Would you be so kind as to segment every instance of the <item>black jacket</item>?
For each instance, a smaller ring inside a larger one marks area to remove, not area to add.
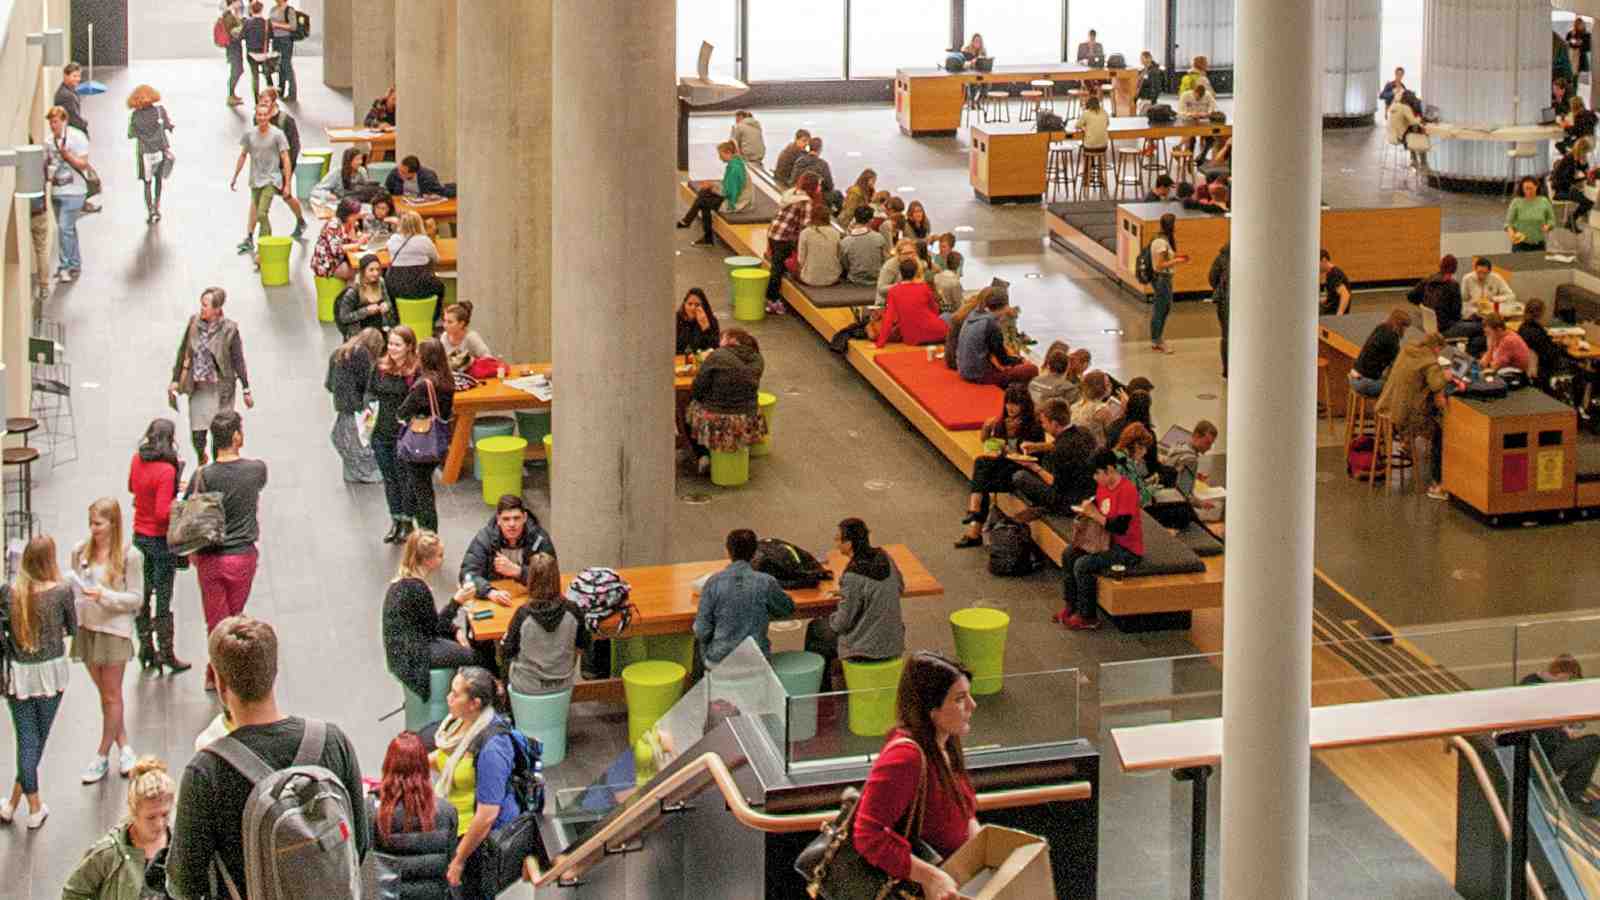
[[[445,799],[435,797],[435,814],[433,831],[420,832],[401,806],[395,808],[393,827],[388,837],[384,838],[377,828],[379,801],[375,791],[367,795],[368,820],[372,831],[369,852],[383,854],[389,870],[397,872],[400,877],[398,896],[402,900],[448,900],[452,896],[446,878],[447,870],[457,846],[458,815],[454,807]]]
[[[463,558],[457,582],[463,583],[470,579],[476,585],[478,597],[486,597],[491,589],[490,581],[504,578],[494,571],[493,563],[498,551],[510,547],[501,533],[495,515],[473,538]],[[528,513],[528,519],[516,548],[524,551],[525,558],[541,551],[555,556],[556,550],[550,537],[532,514]],[[525,583],[528,572],[525,562],[518,576],[518,580]]]
[[[715,350],[720,342],[720,326],[716,317],[708,316],[709,329],[703,332],[693,319],[676,318],[676,333],[675,352],[680,355],[690,352]]]
[[[290,164],[292,169],[296,164],[302,148],[301,137],[296,120],[284,110],[280,109],[278,113],[272,120],[271,124],[283,131],[289,146]]]
[[[758,398],[760,381],[764,370],[764,363],[759,351],[740,345],[732,345],[714,350],[702,363],[691,387],[691,397],[708,411],[725,414],[755,414],[759,411]]]
[[[365,348],[358,345],[342,363],[338,361],[339,349],[330,354],[324,386],[333,396],[335,410],[339,413],[357,413],[364,405],[365,390],[371,373],[373,364]]]
[[[1561,156],[1551,170],[1551,180],[1552,192],[1559,197],[1567,195],[1586,174],[1586,169],[1570,152]]]
[[[371,401],[376,400],[379,404],[377,417],[373,431],[373,439],[388,442],[397,441],[400,429],[400,422],[397,414],[401,404],[409,394],[410,383],[407,377],[397,374],[385,374],[374,364],[366,388],[366,400]]]
[[[1438,332],[1442,333],[1461,320],[1462,302],[1460,284],[1452,278],[1446,281],[1441,273],[1435,273],[1412,288],[1407,295],[1410,302],[1432,309],[1436,312]]]
[[[435,638],[454,638],[454,622],[459,606],[453,599],[441,610],[436,611],[431,590],[424,581],[414,578],[403,578],[390,584],[383,603],[381,628],[387,665],[390,673],[423,700],[429,700],[431,692],[429,674],[430,662],[429,645]]]
[[[435,171],[425,167],[419,167],[417,179],[419,193],[450,197],[456,196],[456,188],[454,184],[447,185],[440,182]],[[385,189],[391,196],[399,197],[404,195],[404,181],[397,168],[389,173],[385,180]]]
[[[1154,63],[1140,72],[1136,100],[1147,100],[1153,103],[1157,102],[1163,92],[1165,83],[1165,76],[1159,64]]]
[[[81,114],[81,97],[63,82],[58,87],[54,97],[54,105],[62,107],[67,114],[68,125],[82,131],[86,137],[90,136],[88,124]]]
[[[1538,374],[1536,381],[1541,385],[1548,384],[1549,379],[1556,371],[1565,355],[1563,349],[1555,343],[1541,323],[1525,320],[1518,330],[1520,336],[1538,360]]]
[[[341,334],[346,340],[366,327],[373,327],[385,331],[399,324],[396,306],[389,294],[386,279],[379,279],[382,301],[389,304],[389,310],[385,313],[367,314],[357,286],[349,286],[340,294],[335,303],[335,318]]]

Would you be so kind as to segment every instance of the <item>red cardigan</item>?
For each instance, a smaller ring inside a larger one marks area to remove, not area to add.
[[[915,797],[922,761],[922,751],[914,742],[893,742],[910,736],[901,728],[889,732],[886,747],[875,760],[864,785],[853,831],[854,845],[863,858],[892,877],[906,879],[910,874],[910,845],[898,832]],[[957,796],[946,790],[930,766],[928,770],[926,804],[921,833],[921,838],[943,856],[948,856],[965,843],[968,837],[968,827],[975,811],[975,794],[968,778],[958,775]]]
[[[899,282],[889,289],[886,300],[886,307],[876,341],[878,347],[883,347],[898,330],[898,340],[909,345],[944,343],[949,326],[939,315],[939,311],[932,287],[924,281]]]
[[[130,466],[129,477],[129,489],[134,496],[134,534],[150,537],[165,537],[168,529],[171,505],[176,493],[177,469],[166,461],[146,462],[135,452]]]

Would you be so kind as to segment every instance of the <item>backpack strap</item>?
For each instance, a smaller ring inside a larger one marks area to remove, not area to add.
[[[319,765],[325,748],[327,729],[326,721],[307,718],[305,722],[305,729],[293,763],[294,766],[302,766]]]
[[[252,788],[260,781],[269,776],[275,771],[256,753],[232,735],[226,735],[207,746],[204,750],[217,756],[227,763],[249,782]]]

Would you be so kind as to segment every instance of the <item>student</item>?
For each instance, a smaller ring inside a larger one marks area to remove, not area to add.
[[[1103,45],[1097,39],[1097,34],[1094,29],[1090,29],[1086,41],[1080,42],[1077,46],[1075,58],[1078,64],[1092,67],[1104,65],[1105,53]]]
[[[746,169],[746,162],[738,153],[736,143],[727,141],[718,145],[717,153],[726,168],[720,183],[712,181],[691,181],[688,186],[697,192],[696,200],[692,203],[684,217],[676,223],[679,228],[689,228],[697,214],[702,218],[703,236],[695,245],[709,246],[714,243],[712,212],[717,210],[735,212],[749,209],[753,201],[753,186]]]
[[[894,247],[904,238],[905,204],[901,198],[890,196],[885,198],[883,206],[883,219],[878,226],[879,233],[884,237],[886,246]]]
[[[1571,145],[1553,167],[1550,173],[1552,198],[1577,204],[1569,226],[1574,233],[1579,233],[1593,204],[1583,189],[1589,172],[1588,157],[1594,146],[1594,137],[1582,137]]]
[[[376,401],[378,405],[370,441],[376,462],[383,476],[386,502],[393,526],[383,539],[385,543],[401,543],[414,528],[409,497],[406,493],[397,457],[397,444],[401,427],[397,413],[418,373],[419,367],[416,335],[409,326],[399,325],[389,331],[385,352],[374,367],[366,389],[366,398],[369,404]]]
[[[277,67],[270,53],[270,24],[263,14],[264,7],[260,0],[253,0],[248,5],[248,14],[242,22],[240,39],[249,64],[253,101],[259,101],[262,82],[271,88]]]
[[[81,111],[81,98],[77,91],[82,79],[81,65],[74,61],[69,61],[62,68],[62,80],[58,85],[53,98],[53,106],[62,109],[66,114],[67,125],[79,131],[87,138],[90,130],[88,124]]]
[[[1174,190],[1175,184],[1170,175],[1163,173],[1157,177],[1152,190],[1143,198],[1143,202],[1167,202],[1174,199]]]
[[[749,110],[740,110],[735,113],[735,121],[730,134],[730,139],[737,145],[739,154],[749,163],[759,166],[763,165],[766,148],[762,125]]]
[[[515,694],[536,695],[555,693],[570,689],[576,680],[580,652],[588,649],[591,642],[583,623],[583,612],[561,594],[561,577],[555,557],[547,552],[534,553],[528,562],[525,585],[529,598],[513,615],[499,644],[499,657],[507,661],[507,684]]]
[[[363,123],[365,128],[386,132],[394,131],[396,124],[397,95],[396,88],[392,85],[385,94],[374,101],[365,116]]]
[[[1073,425],[1083,429],[1094,440],[1097,450],[1107,445],[1107,427],[1117,417],[1118,409],[1112,398],[1112,387],[1110,378],[1102,371],[1088,371],[1082,378],[1078,402],[1071,408],[1071,421]]]
[[[750,564],[759,545],[755,533],[747,529],[735,529],[727,535],[726,546],[730,564],[707,580],[702,590],[693,629],[707,668],[712,669],[747,638],[753,638],[764,655],[771,656],[768,628],[771,620],[786,618],[794,613],[794,603],[772,575],[754,570]]]
[[[165,170],[172,157],[166,133],[172,130],[173,126],[164,106],[160,105],[160,93],[148,85],[141,84],[132,91],[126,102],[131,111],[128,129],[128,138],[136,140],[136,172],[144,187],[144,198],[147,211],[147,224],[152,224],[161,218],[159,209]]]
[[[843,262],[840,249],[841,236],[834,226],[825,205],[813,204],[810,209],[808,226],[801,231],[797,248],[800,281],[806,285],[827,286],[837,283],[843,274]]]
[[[1172,353],[1163,341],[1165,325],[1170,314],[1173,301],[1173,282],[1176,268],[1190,261],[1190,257],[1177,252],[1178,245],[1175,234],[1176,214],[1166,213],[1159,220],[1160,231],[1150,244],[1150,255],[1154,275],[1152,283],[1153,302],[1150,326],[1152,349],[1162,353]]]
[[[1107,550],[1089,554],[1074,547],[1069,550],[1063,562],[1064,582],[1064,609],[1056,615],[1055,621],[1073,630],[1094,630],[1100,626],[1097,599],[1097,577],[1118,564],[1130,569],[1139,563],[1144,553],[1142,514],[1137,486],[1122,476],[1115,451],[1103,450],[1092,461],[1097,488],[1093,501],[1080,506],[1079,514],[1103,526],[1112,539]]]
[[[1197,422],[1191,430],[1189,439],[1178,446],[1166,448],[1164,465],[1171,470],[1174,475],[1184,470],[1195,472],[1198,477],[1204,478],[1198,473],[1199,459],[1211,450],[1219,434],[1217,426],[1208,420],[1202,419]]]
[[[1580,733],[1579,728],[1559,726],[1536,731],[1535,735],[1554,773],[1558,775],[1566,798],[1585,816],[1593,817],[1600,816],[1600,801],[1590,799],[1588,792],[1600,758],[1600,735]],[[1584,679],[1581,664],[1571,654],[1561,654],[1553,659],[1546,669],[1526,676],[1518,683],[1525,685],[1560,683]]]
[[[223,310],[227,297],[222,287],[210,287],[201,292],[199,314],[190,317],[179,345],[168,388],[168,402],[175,410],[179,394],[188,396],[191,438],[200,466],[208,461],[207,440],[214,417],[221,411],[233,411],[236,388],[241,388],[246,408],[254,408],[254,399],[238,326],[234,321],[225,317]],[[214,442],[211,448],[219,453],[223,446]]]
[[[969,60],[986,57],[987,53],[983,38],[980,33],[974,32],[968,43],[963,47],[961,52],[965,58]]]
[[[1208,58],[1203,55],[1197,55],[1192,58],[1190,70],[1181,77],[1178,92],[1180,96],[1191,92],[1194,84],[1199,83],[1205,84],[1208,94],[1214,94],[1208,75],[1209,69]]]
[[[50,134],[46,141],[46,169],[50,186],[49,194],[57,225],[58,269],[56,276],[61,282],[70,283],[81,274],[82,262],[77,223],[81,216],[92,211],[86,201],[88,185],[84,174],[90,167],[88,136],[83,131],[70,125],[68,111],[59,105],[50,109],[46,116]]]
[[[917,264],[910,260],[901,260],[899,264],[901,281],[889,289],[884,313],[875,342],[880,349],[891,340],[913,345],[943,343],[948,333],[948,324],[940,315],[939,305],[931,285],[917,278]]]
[[[951,265],[948,258],[955,252],[955,246],[956,238],[952,232],[942,232],[937,237],[937,248],[932,257],[933,267],[936,272],[952,269],[959,275],[963,273],[963,263]]]
[[[381,330],[375,327],[364,327],[352,335],[330,355],[324,386],[332,396],[336,417],[331,433],[331,440],[342,461],[343,481],[353,484],[381,483],[382,476],[371,448],[360,441],[357,416],[365,411],[364,393],[376,361],[383,352],[385,341]]]
[[[1492,313],[1482,318],[1483,330],[1488,343],[1488,350],[1479,358],[1485,371],[1496,371],[1508,368],[1520,370],[1525,374],[1531,374],[1534,364],[1534,357],[1528,346],[1517,332],[1509,329],[1505,320],[1500,315]]]
[[[473,310],[472,302],[464,300],[445,307],[443,315],[443,328],[438,338],[445,350],[450,367],[453,372],[465,371],[475,360],[494,356],[490,349],[478,332],[469,329]]]
[[[1526,302],[1522,324],[1517,333],[1532,353],[1537,364],[1533,379],[1542,389],[1549,390],[1550,378],[1561,368],[1566,357],[1565,349],[1550,337],[1543,323],[1545,306],[1542,300],[1535,298]]]
[[[170,814],[176,799],[176,785],[168,773],[166,764],[151,755],[137,760],[127,773],[126,812],[122,820],[92,844],[67,878],[61,890],[62,900],[135,900],[166,897],[166,858],[171,839]]]
[[[1220,333],[1219,351],[1222,365],[1222,376],[1225,380],[1228,375],[1229,308],[1231,281],[1231,241],[1225,244],[1214,259],[1208,273],[1208,282],[1212,290],[1212,300],[1215,307]]]
[[[1531,176],[1525,176],[1519,181],[1518,194],[1509,204],[1505,220],[1505,231],[1511,243],[1511,252],[1543,252],[1546,244],[1546,235],[1555,227],[1555,216],[1552,201],[1541,193],[1538,180]]]
[[[224,49],[229,68],[226,106],[233,107],[241,105],[244,101],[237,94],[237,84],[244,71],[244,51],[243,34],[245,21],[243,17],[240,0],[226,0],[220,19],[224,30],[228,36],[228,43]]]
[[[1074,127],[1082,133],[1080,144],[1082,149],[1083,158],[1081,178],[1086,181],[1092,164],[1091,156],[1098,157],[1100,166],[1105,167],[1110,143],[1109,134],[1109,116],[1103,108],[1099,97],[1090,95],[1084,102],[1083,110]]]
[[[991,291],[982,309],[970,314],[962,325],[958,342],[957,367],[962,378],[971,383],[999,385],[1003,387],[1014,382],[1027,382],[1039,373],[1037,367],[1010,352],[1006,346],[999,318],[1004,315],[1009,303],[1008,290],[998,288]]]
[[[1438,330],[1442,334],[1449,331],[1461,319],[1461,288],[1455,279],[1458,263],[1456,256],[1448,254],[1441,258],[1439,271],[1425,279],[1410,290],[1407,296],[1410,302],[1431,309],[1435,312]]]
[[[809,131],[803,128],[796,131],[794,141],[786,145],[778,155],[773,172],[774,179],[779,186],[787,188],[794,182],[793,168],[800,156],[805,153],[809,146],[811,135]]]
[[[0,592],[0,607],[7,615],[0,618],[12,651],[9,676],[4,687],[16,742],[17,775],[8,799],[0,803],[0,823],[11,823],[25,797],[28,805],[27,825],[30,830],[39,828],[51,813],[40,797],[38,770],[51,729],[71,674],[67,654],[67,638],[75,635],[78,629],[73,593],[59,572],[54,541],[47,535],[37,535],[26,543],[17,572],[6,591]]]
[[[813,203],[807,191],[802,188],[791,192],[766,230],[767,258],[771,271],[766,287],[766,299],[770,304],[781,299],[781,282],[788,270],[789,259],[796,253],[801,232],[812,219]],[[797,175],[797,185],[815,186],[815,177],[808,178],[809,173],[801,173]]]
[[[1135,115],[1146,115],[1150,107],[1158,103],[1165,88],[1165,78],[1160,65],[1156,63],[1152,53],[1146,49],[1140,53],[1140,73],[1136,98]]]
[[[354,196],[361,200],[368,197],[378,188],[370,181],[366,167],[366,156],[358,146],[350,146],[343,151],[339,165],[330,167],[328,173],[316,184],[309,195],[313,205],[325,207],[333,206],[343,199]]]
[[[1138,496],[1138,504],[1141,509],[1150,507],[1154,501],[1154,490],[1151,485],[1152,477],[1159,473],[1152,467],[1155,440],[1149,428],[1139,422],[1130,422],[1121,428],[1111,446],[1118,459],[1119,470],[1123,477],[1135,486]]]
[[[184,497],[191,497],[197,492],[221,493],[224,516],[224,534],[221,542],[190,554],[198,577],[208,631],[212,631],[223,618],[243,614],[257,569],[259,528],[258,511],[260,494],[268,482],[268,467],[263,461],[244,458],[241,453],[245,441],[239,413],[223,409],[211,420],[211,432],[216,452],[216,461],[199,468],[189,483]],[[214,686],[208,671],[207,688]]]
[[[441,609],[437,609],[429,580],[444,562],[445,549],[442,540],[431,530],[417,530],[407,536],[399,565],[384,597],[381,616],[381,630],[387,670],[412,693],[426,702],[431,700],[430,668],[452,669],[477,663],[478,658],[456,621],[462,605],[476,597],[472,586],[464,581]]]
[[[292,62],[295,38],[293,36],[298,26],[295,10],[288,5],[288,0],[275,0],[269,19],[272,49],[279,57],[278,70],[279,86],[287,103],[297,100],[298,84]]]
[[[1576,56],[1575,77],[1590,70],[1589,54],[1591,47],[1591,36],[1587,30],[1584,18],[1575,15],[1572,26],[1565,36],[1565,41],[1570,52]]]
[[[454,186],[441,183],[434,170],[424,167],[416,155],[408,155],[402,159],[386,178],[384,186],[389,195],[410,197],[425,196],[454,197],[456,192]]]
[[[881,268],[888,253],[889,245],[880,232],[869,227],[874,213],[869,206],[856,207],[849,230],[839,243],[839,253],[845,277],[849,283],[861,286],[875,286]]]
[[[350,802],[351,827],[357,860],[366,854],[369,842],[360,765],[353,745],[336,724],[283,714],[275,698],[275,683],[279,670],[278,636],[270,624],[247,616],[233,615],[217,623],[208,640],[209,673],[214,673],[218,697],[234,730],[193,757],[183,773],[168,863],[168,892],[177,900],[211,897],[212,867],[219,862],[227,880],[243,892],[245,883],[245,857],[241,824],[252,783],[217,753],[221,740],[256,755],[274,772],[293,765],[304,741],[318,748],[309,755],[340,781]]]
[[[1514,301],[1517,297],[1501,274],[1494,273],[1492,261],[1480,255],[1474,259],[1472,271],[1461,279],[1461,289],[1463,297],[1463,321],[1458,325],[1471,325],[1472,333],[1481,332],[1481,322],[1473,321],[1481,311],[1491,311],[1494,304]],[[1453,334],[1446,337],[1472,336],[1469,334]]]
[[[1028,389],[1036,407],[1041,407],[1050,400],[1060,399],[1070,404],[1076,401],[1079,389],[1078,379],[1071,375],[1072,355],[1064,344],[1050,348],[1046,354],[1043,367],[1039,375],[1028,382]]]
[[[1387,109],[1386,118],[1389,142],[1393,144],[1407,147],[1413,166],[1423,168],[1425,161],[1425,152],[1412,150],[1407,144],[1407,137],[1414,133],[1425,133],[1421,117],[1416,113],[1411,104],[1403,101],[1409,92],[1403,92],[1396,97],[1403,102],[1391,102]]]
[[[99,695],[102,721],[99,747],[81,776],[82,783],[93,784],[104,778],[112,765],[111,748],[121,747],[117,770],[125,777],[130,773],[138,754],[131,748],[125,723],[122,684],[127,662],[133,657],[134,614],[141,608],[143,597],[143,560],[137,548],[125,543],[120,505],[116,500],[105,496],[89,505],[89,538],[76,544],[71,553],[69,575],[80,625],[73,643],[72,657],[85,665]]]
[[[1050,400],[1040,408],[1040,422],[1050,442],[1047,447],[1034,449],[1035,461],[1019,460],[1020,471],[1012,477],[1012,493],[1029,503],[1029,509],[1015,519],[1029,521],[1047,514],[1069,514],[1072,506],[1094,494],[1092,462],[1097,448],[1094,437],[1087,431],[1073,423],[1071,411],[1062,400]]]
[[[400,215],[400,232],[390,236],[385,246],[391,257],[385,278],[389,294],[397,299],[443,298],[444,286],[434,270],[439,260],[438,248],[427,234],[421,216],[413,210],[407,210]]]
[[[854,222],[855,211],[860,208],[870,206],[872,197],[876,192],[876,174],[873,169],[868,168],[863,170],[845,194],[839,214],[839,220],[847,225]]]
[[[468,546],[459,569],[458,583],[473,585],[477,597],[503,602],[511,600],[509,594],[492,586],[492,581],[510,579],[526,584],[530,574],[529,563],[534,554],[557,555],[552,540],[520,495],[506,494],[499,498],[493,518],[478,531]]]
[[[419,371],[395,415],[404,423],[416,418],[434,417],[434,428],[447,427],[451,419],[455,387],[447,356],[440,341],[431,338],[420,343],[418,351]],[[416,461],[400,458],[397,463],[416,527],[437,531],[438,520],[432,476],[442,460]]]
[[[925,241],[929,239],[931,232],[931,228],[923,203],[913,200],[907,207],[904,228],[905,236],[914,240]]]
[[[838,207],[842,202],[843,196],[836,192],[830,166],[822,157],[823,139],[815,136],[809,140],[805,153],[797,157],[791,174],[793,181],[798,182],[803,175],[811,173],[817,176],[822,192],[830,207]]]
[[[1381,394],[1385,375],[1389,368],[1400,353],[1403,339],[1412,322],[1411,316],[1405,309],[1397,307],[1392,309],[1387,319],[1376,327],[1363,344],[1348,377],[1351,388],[1366,397],[1376,398]]]
[[[703,360],[694,378],[690,392],[691,397],[685,416],[698,470],[703,474],[710,470],[710,450],[733,454],[760,441],[767,434],[767,422],[758,412],[759,387],[765,364],[756,338],[742,328],[723,330],[720,347]]]
[[[1351,292],[1349,286],[1349,280],[1342,270],[1333,264],[1330,252],[1326,249],[1321,249],[1319,259],[1319,267],[1324,298],[1320,306],[1320,313],[1324,315],[1343,315],[1348,313],[1351,301]]]
[[[1430,448],[1428,459],[1428,497],[1443,500],[1449,497],[1440,484],[1442,463],[1442,444],[1439,426],[1439,414],[1443,404],[1447,374],[1437,361],[1446,344],[1438,332],[1428,332],[1419,341],[1404,345],[1391,368],[1375,408],[1378,414],[1387,416],[1393,421],[1395,429],[1409,447],[1419,440],[1427,441]]]
[[[981,545],[981,530],[989,515],[992,494],[1011,492],[1013,475],[1021,469],[1012,456],[1030,454],[1049,447],[1030,392],[1031,385],[1013,383],[1005,388],[1002,406],[998,414],[983,424],[980,434],[982,442],[1002,441],[1001,449],[992,451],[987,450],[975,460],[972,474],[966,515],[961,522],[968,527],[954,546],[959,549]]]
[[[175,426],[170,419],[158,418],[150,423],[130,463],[128,485],[133,497],[133,544],[138,548],[143,564],[141,605],[135,620],[140,639],[139,659],[144,669],[165,667],[175,674],[189,670],[191,665],[176,656],[172,607],[173,584],[178,559],[171,553],[166,540],[170,519],[171,505],[176,496],[183,464],[179,457],[174,438]]]
[[[389,742],[378,784],[365,798],[366,815],[373,828],[372,850],[393,859],[396,896],[410,900],[450,900],[451,892],[445,876],[457,846],[459,826],[457,811],[444,798],[436,796],[432,788],[428,754],[421,737],[411,732],[402,732]]]
[[[342,336],[348,340],[363,329],[375,329],[381,333],[398,325],[397,310],[390,296],[381,259],[376,254],[368,253],[360,259],[357,277],[335,300],[335,320]]]
[[[901,599],[904,589],[903,577],[887,553],[870,543],[870,531],[862,519],[851,517],[838,522],[834,546],[848,561],[838,580],[839,606],[829,616],[811,619],[806,628],[805,649],[824,657],[826,672],[835,673],[835,660],[845,659],[872,662],[897,659],[905,653],[905,628],[902,616]]]
[[[380,188],[369,202],[369,212],[363,222],[363,230],[368,235],[368,247],[385,246],[390,236],[398,232],[400,223],[391,195]]]
[[[362,216],[361,204],[358,200],[348,197],[340,201],[333,217],[325,223],[314,246],[310,265],[314,276],[324,278],[336,278],[348,283],[355,273],[348,260],[346,249],[359,248],[363,243],[360,227]]]
[[[952,315],[965,299],[965,293],[961,281],[960,271],[964,262],[964,256],[953,249],[946,252],[942,258],[935,256],[934,261],[936,271],[932,283],[941,316],[948,323]]]
[[[272,198],[287,191],[293,184],[292,168],[289,158],[289,144],[283,132],[271,124],[271,113],[266,105],[256,107],[255,127],[245,133],[240,142],[241,149],[229,190],[237,190],[237,180],[247,161],[250,165],[249,187],[250,199],[246,217],[247,226],[244,240],[236,248],[238,253],[245,254],[254,252],[254,237],[258,223],[262,237],[272,236],[272,229],[269,215]],[[304,222],[302,218],[297,221],[296,231],[303,230]]]
[[[1193,120],[1208,119],[1217,109],[1215,100],[1210,91],[1208,81],[1195,80],[1179,97],[1178,115],[1183,118]],[[1194,161],[1197,167],[1204,165],[1206,157],[1214,146],[1214,139],[1210,137],[1201,138],[1202,143]],[[1195,146],[1195,137],[1184,140],[1184,146],[1192,151]]]
[[[708,352],[720,345],[720,324],[702,288],[692,287],[685,293],[675,316],[676,335],[675,344],[675,353],[681,355],[692,353]]]

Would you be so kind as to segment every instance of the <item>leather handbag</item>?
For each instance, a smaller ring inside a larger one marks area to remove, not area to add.
[[[401,460],[413,463],[439,463],[446,457],[450,441],[448,422],[440,417],[435,388],[431,379],[424,377],[429,399],[430,413],[427,417],[419,416],[412,418],[399,438],[396,453]]]
[[[914,883],[893,878],[866,860],[854,846],[853,834],[860,803],[860,792],[852,787],[842,792],[839,813],[833,821],[823,826],[817,838],[810,842],[796,859],[795,868],[806,882],[809,897],[825,900],[906,900],[923,897],[920,887]],[[932,865],[939,865],[943,858],[920,838],[926,802],[927,774],[926,758],[921,758],[917,791],[900,832],[910,845],[914,856]],[[916,745],[910,738],[899,738],[888,747],[904,742]]]
[[[203,468],[195,473],[194,490],[188,498],[174,500],[171,507],[167,540],[170,553],[182,556],[222,543],[225,532],[225,518],[222,493],[205,491],[203,485]]]

